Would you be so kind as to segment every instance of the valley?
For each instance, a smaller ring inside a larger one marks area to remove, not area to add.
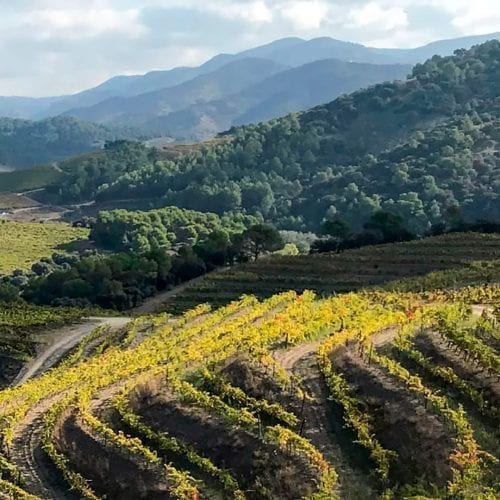
[[[76,94],[45,98],[0,97],[0,153],[0,186],[0,499],[176,500],[497,500],[500,496],[500,34],[443,40],[409,49],[381,49],[324,37],[289,37],[232,54],[220,54],[199,65],[116,77]],[[80,24],[70,25],[75,44],[98,37],[110,19],[108,11],[83,37]],[[140,44],[148,32],[138,29],[132,37]],[[159,16],[163,31],[171,25]]]

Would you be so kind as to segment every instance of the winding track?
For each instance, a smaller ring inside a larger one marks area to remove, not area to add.
[[[122,327],[131,319],[127,317],[90,317],[84,322],[65,326],[57,330],[56,340],[44,349],[22,369],[13,382],[14,386],[22,384],[31,378],[36,376],[46,371],[57,363],[66,354],[71,350],[86,336],[99,326],[108,325],[112,331]]]
[[[11,461],[17,466],[26,484],[27,491],[45,500],[74,500],[78,497],[59,484],[54,481],[50,461],[41,448],[43,429],[43,416],[49,408],[64,398],[64,392],[41,401],[30,409],[23,420],[16,429],[16,435],[9,453]],[[91,317],[84,323],[66,326],[58,330],[57,340],[45,349],[25,367],[15,380],[14,385],[19,385],[47,370],[54,365],[72,349],[87,335],[98,326],[108,325],[112,331],[122,327],[131,319],[127,317],[111,317],[107,318]]]

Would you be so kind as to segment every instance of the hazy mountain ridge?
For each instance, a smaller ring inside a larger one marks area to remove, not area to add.
[[[165,114],[201,102],[205,102],[221,98],[238,92],[266,78],[281,72],[288,68],[266,59],[249,58],[232,62],[210,73],[202,75],[176,86],[127,98],[119,97],[109,99],[92,107],[69,110],[65,114],[83,119],[105,123],[132,123],[137,126],[144,122],[149,118],[158,114]]]
[[[169,70],[152,71],[143,75],[119,76],[114,77],[93,88],[72,95],[37,99],[13,97],[0,97],[0,115],[23,118],[38,119],[63,113],[71,109],[92,106],[112,97],[129,97],[178,85],[204,74],[212,72],[233,61],[248,58],[265,58],[286,66],[297,66],[324,59],[337,59],[345,61],[378,64],[413,64],[421,62],[435,54],[442,55],[450,55],[458,48],[467,49],[474,45],[493,38],[500,38],[500,33],[437,41],[414,49],[382,49],[367,47],[356,43],[346,42],[325,37],[308,40],[297,38],[285,38],[234,54],[219,54],[198,67],[180,67]]]
[[[375,49],[327,38],[320,38],[307,41],[295,38],[283,39],[233,55],[220,54],[197,68],[178,68],[168,71],[156,71],[140,76],[118,76],[96,87],[72,96],[37,99],[23,98],[0,98],[0,114],[5,113],[18,117],[32,111],[39,115],[64,112],[68,115],[113,126],[142,127],[142,135],[163,135],[191,139],[201,139],[212,136],[233,126],[271,119],[333,100],[337,97],[377,83],[404,78],[410,67],[397,64],[385,65],[345,61],[358,59],[385,60],[417,60],[425,54],[448,53],[458,47],[466,47],[481,40],[500,36],[493,34],[437,42],[415,49]],[[43,122],[38,125],[31,125],[18,135],[12,135],[7,126],[0,134],[1,153],[0,163],[23,167],[61,159],[69,155],[91,150],[109,138],[137,138],[139,133],[121,130],[97,134],[97,140],[89,140],[85,132],[79,139],[78,126],[68,143],[78,144],[75,150],[58,139],[66,134],[64,122]],[[363,117],[352,132],[373,142],[380,130],[366,130]],[[389,116],[385,127],[408,127],[407,123],[400,122],[400,116]],[[43,132],[17,142],[30,127]],[[84,106],[70,111],[64,108],[78,102]],[[328,53],[329,58],[300,64]],[[334,54],[340,54],[340,60],[331,59]],[[89,123],[82,128],[93,128]]]
[[[249,87],[236,94],[228,96],[223,99],[194,105],[165,116],[159,116],[145,123],[148,128],[168,132],[175,136],[183,134],[190,137],[202,138],[209,136],[233,126],[264,121],[293,112],[301,111],[332,100],[339,96],[382,81],[404,79],[411,71],[411,66],[403,65],[376,65],[357,63],[347,63],[343,61],[328,59],[307,64],[281,72]]]

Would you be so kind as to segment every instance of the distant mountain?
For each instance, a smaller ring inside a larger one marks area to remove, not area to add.
[[[122,97],[112,98],[91,107],[69,110],[65,114],[87,120],[103,123],[133,124],[135,126],[143,125],[148,120],[155,116],[169,113],[195,104],[219,99],[238,92],[260,81],[283,71],[286,67],[266,59],[248,58],[232,62],[208,74],[199,76],[182,84],[173,87],[128,98]]]
[[[25,119],[33,116],[37,114],[42,114],[47,113],[52,104],[56,103],[62,98],[58,97],[37,98],[25,97],[18,97],[14,96],[10,97],[6,97],[0,96],[0,116],[4,116],[12,118],[16,118]]]
[[[367,47],[361,44],[342,41],[326,37],[317,38],[308,41],[302,40],[298,43],[291,39],[290,46],[281,44],[267,48],[265,57],[274,61],[291,66],[297,66],[318,60],[332,58],[351,62],[381,64],[414,64],[422,62],[435,55],[445,56],[450,55],[457,49],[468,49],[474,45],[480,44],[492,39],[500,39],[500,32],[491,34],[458,38],[454,39],[437,41],[415,49],[384,49]]]
[[[451,55],[455,49],[466,49],[490,39],[500,39],[500,33],[437,41],[424,46],[412,49],[383,49],[367,47],[357,43],[346,42],[325,37],[308,40],[297,38],[286,38],[234,54],[219,54],[198,67],[181,67],[163,71],[153,71],[143,75],[119,76],[112,78],[93,88],[68,96],[35,99],[14,97],[0,97],[0,116],[5,116],[30,119],[40,119],[65,113],[70,110],[93,106],[116,97],[130,97],[174,87],[217,70],[228,64],[246,59],[266,59],[286,67],[296,67],[316,61],[334,59],[350,62],[377,64],[413,64],[424,61],[434,55]],[[264,74],[262,80],[270,75]]]
[[[173,135],[199,139],[211,136],[232,126],[263,121],[294,112],[303,110],[334,99],[340,95],[350,93],[360,88],[384,81],[403,79],[411,72],[411,66],[401,65],[379,65],[352,63],[336,60],[324,60],[307,64],[281,72],[223,99],[193,105],[166,115],[153,118],[145,123],[146,128],[168,132]]]
[[[104,145],[105,141],[134,136],[134,132],[130,130],[120,130],[82,121],[72,117],[55,117],[39,121],[32,121],[16,119],[0,118],[0,165],[21,168],[61,160],[85,152],[100,148]]]

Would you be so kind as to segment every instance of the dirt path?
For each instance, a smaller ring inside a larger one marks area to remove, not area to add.
[[[42,448],[43,420],[44,413],[53,405],[63,398],[65,394],[59,394],[42,401],[31,409],[16,429],[16,436],[9,451],[10,461],[16,465],[25,482],[24,488],[32,494],[46,500],[75,500],[79,498],[71,492],[63,484],[59,484],[54,473],[54,467]]]
[[[53,366],[66,354],[78,344],[84,337],[92,332],[97,326],[108,325],[113,331],[125,325],[131,319],[127,317],[90,317],[82,323],[67,325],[55,331],[52,335],[52,341],[41,350],[34,359],[24,366],[14,381],[12,385],[20,385],[29,379],[38,375],[46,371]]]
[[[472,313],[477,316],[481,316],[485,310],[492,312],[493,310],[493,306],[489,305],[481,305],[477,304],[479,305],[471,305]]]
[[[305,404],[303,412],[304,424],[303,435],[312,442],[332,465],[338,474],[340,484],[338,493],[342,499],[355,500],[376,498],[376,494],[367,475],[351,466],[336,437],[332,425],[332,417],[328,402],[329,394],[319,367],[316,352],[322,341],[315,341],[295,346],[291,349],[275,351],[274,358],[284,369],[300,378],[302,390],[303,388],[311,399]]]
[[[373,335],[372,335],[371,339],[372,343],[375,348],[379,348],[391,343],[392,343],[398,334],[398,327],[391,327],[381,330]]]
[[[276,351],[273,356],[276,361],[287,371],[292,372],[294,367],[300,359],[304,358],[312,354],[315,354],[317,350],[321,344],[321,341],[316,341],[314,342],[305,343],[297,345],[290,349],[285,350],[285,349]]]

